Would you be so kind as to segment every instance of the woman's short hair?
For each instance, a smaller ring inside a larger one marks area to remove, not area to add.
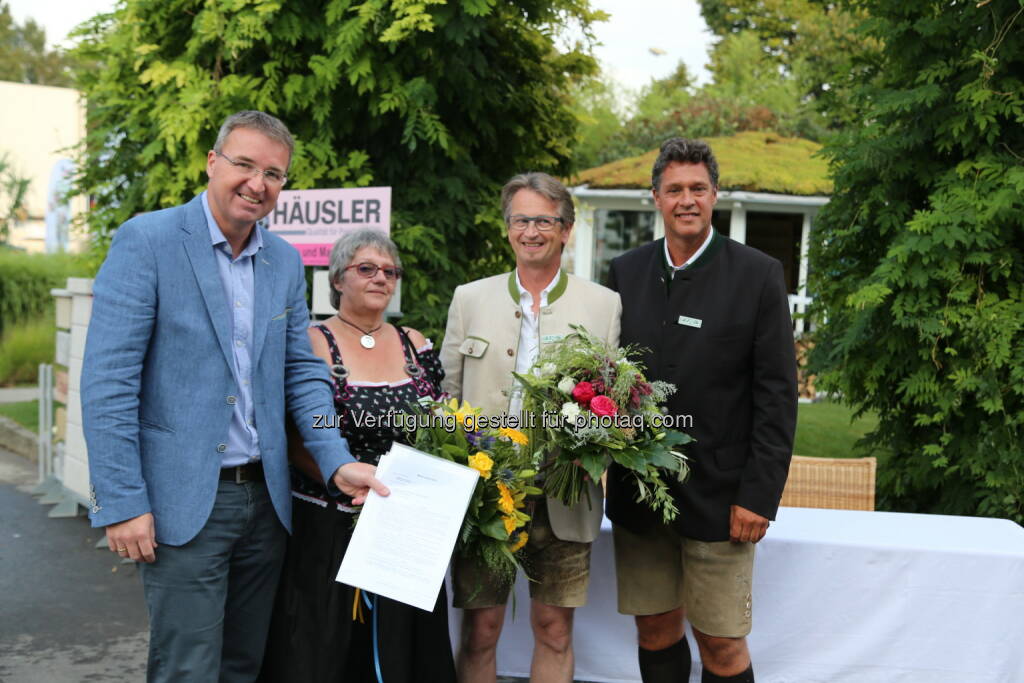
[[[570,227],[575,221],[575,210],[572,196],[563,184],[555,178],[545,173],[539,172],[530,172],[513,176],[504,186],[501,193],[502,215],[507,225],[510,219],[510,204],[516,193],[524,189],[529,189],[554,202],[559,206],[559,216],[562,220],[564,227]]]
[[[401,267],[401,262],[396,244],[383,231],[373,228],[359,228],[343,235],[335,241],[330,254],[328,275],[331,288],[330,295],[331,304],[336,310],[339,306],[341,293],[334,286],[341,278],[357,252],[364,247],[369,247],[389,256],[397,267]]]

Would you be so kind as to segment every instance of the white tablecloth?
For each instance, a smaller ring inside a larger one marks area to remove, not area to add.
[[[1009,520],[928,515],[793,508],[782,508],[757,550],[754,577],[754,629],[748,640],[758,683],[1024,683],[1024,529]],[[594,546],[588,604],[575,613],[576,679],[602,682],[639,681],[633,620],[617,613],[611,535],[605,519],[605,529]],[[499,646],[498,669],[505,675],[528,676],[532,640],[528,617],[529,603],[525,581],[517,582],[517,616],[513,622],[510,609]],[[691,681],[699,681],[699,666],[695,665]],[[458,615],[452,615],[453,636],[458,625]],[[698,658],[691,634],[690,641],[695,663]]]

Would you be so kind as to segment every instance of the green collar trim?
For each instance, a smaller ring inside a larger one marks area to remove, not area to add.
[[[717,253],[725,244],[725,240],[716,230],[712,229],[712,238],[708,246],[698,259],[687,268],[699,268],[705,265],[711,261]]]
[[[558,281],[549,293],[548,298],[548,305],[552,304],[565,293],[568,283],[568,276],[564,269],[561,269]],[[516,271],[514,270],[509,273],[508,282],[508,290],[513,302],[518,306],[520,302],[520,296],[518,287],[516,281]]]
[[[559,280],[553,289],[549,292],[548,299],[548,304],[550,305],[563,295],[566,290],[568,282],[568,276],[564,270],[561,270]]]
[[[679,272],[685,272],[705,266],[711,261],[724,245],[726,240],[720,233],[713,229],[711,239],[707,247],[697,260]],[[664,257],[664,245],[658,253],[658,257],[663,265],[663,269],[666,275],[668,281],[672,281],[675,270],[669,266]]]

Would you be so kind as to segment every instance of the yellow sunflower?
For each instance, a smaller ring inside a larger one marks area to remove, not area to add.
[[[500,496],[498,503],[498,506],[501,511],[509,515],[513,513],[516,507],[515,502],[510,489],[503,482],[497,482],[497,486]]]
[[[525,433],[513,428],[502,427],[498,430],[500,435],[521,446],[527,444],[529,440]]]
[[[504,514],[502,518],[506,532],[510,535],[519,525],[518,520],[513,516]]]
[[[490,479],[493,461],[485,452],[479,452],[468,457],[468,465],[479,472],[480,476],[486,479]]]
[[[475,410],[468,402],[464,401],[460,405],[457,399],[453,398],[446,404],[457,421],[462,425],[468,425],[470,429],[474,428],[476,419]]]
[[[528,540],[528,536],[527,532],[523,531],[518,534],[515,542],[510,546],[510,551],[514,553],[520,549],[526,544]]]

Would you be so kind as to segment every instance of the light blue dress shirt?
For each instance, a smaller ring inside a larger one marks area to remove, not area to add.
[[[238,387],[226,444],[227,448],[222,455],[222,467],[232,467],[245,464],[258,460],[260,456],[251,385],[252,372],[254,302],[254,269],[253,258],[263,246],[262,238],[258,229],[254,228],[248,243],[237,258],[232,258],[232,250],[211,212],[206,191],[201,196],[221,281],[229,308],[232,314],[231,343],[233,354],[233,374]]]

